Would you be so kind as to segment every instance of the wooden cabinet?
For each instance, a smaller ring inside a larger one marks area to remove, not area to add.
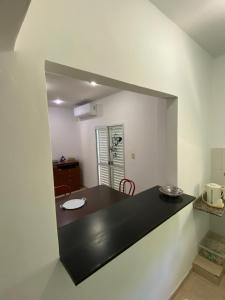
[[[53,164],[54,184],[55,187],[66,185],[70,186],[72,192],[81,188],[81,180],[79,162],[75,161],[66,161],[62,163]],[[56,192],[56,196],[60,195]]]

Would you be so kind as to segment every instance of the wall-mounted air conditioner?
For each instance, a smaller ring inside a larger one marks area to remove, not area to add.
[[[86,104],[80,105],[75,107],[74,110],[74,116],[80,119],[85,118],[85,119],[88,118],[93,117],[97,115],[97,104],[93,103],[88,103]]]

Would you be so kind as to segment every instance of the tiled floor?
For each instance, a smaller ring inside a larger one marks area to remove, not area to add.
[[[224,276],[220,285],[219,286],[215,285],[194,272],[191,272],[189,276],[186,279],[178,291],[178,292],[172,300],[225,300],[225,276]]]

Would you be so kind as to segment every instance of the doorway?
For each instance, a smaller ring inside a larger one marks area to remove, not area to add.
[[[121,180],[125,177],[125,170],[124,147],[124,125],[115,125],[113,126],[108,126],[96,128],[96,143],[97,163],[98,183],[99,185],[104,184],[113,188],[119,191],[119,184]]]

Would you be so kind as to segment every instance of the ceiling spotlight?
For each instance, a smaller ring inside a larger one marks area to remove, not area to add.
[[[56,99],[52,101],[54,103],[58,105],[62,105],[60,104],[64,103],[64,101],[60,99]]]
[[[91,81],[90,84],[91,85],[94,87],[98,85],[97,84],[95,81]]]

